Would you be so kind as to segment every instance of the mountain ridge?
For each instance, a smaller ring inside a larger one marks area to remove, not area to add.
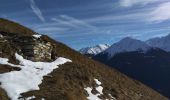
[[[113,68],[115,68],[121,72],[135,79],[140,81],[145,84],[146,84],[154,89],[167,96],[170,97],[169,90],[169,85],[165,82],[169,83],[167,78],[164,77],[167,77],[170,69],[167,67],[170,65],[169,58],[170,60],[170,56],[169,52],[157,47],[153,47],[149,45],[148,45],[144,42],[141,43],[144,44],[144,47],[148,48],[146,49],[140,49],[140,47],[143,47],[143,45],[142,46],[134,45],[132,49],[123,51],[121,47],[120,49],[121,45],[122,47],[126,49],[130,47],[131,48],[131,45],[135,44],[133,39],[132,39],[128,37],[121,40],[117,43],[113,44],[110,48],[106,49],[105,51],[91,58],[93,59],[103,63]],[[117,46],[116,48],[115,44],[119,44],[120,46]],[[115,50],[119,50],[119,52],[115,52]],[[146,73],[149,76],[145,76]],[[157,79],[154,77],[157,76]],[[113,45],[115,48],[112,47]],[[108,49],[109,49],[111,50],[109,51]],[[123,41],[124,43],[121,42]],[[155,81],[158,80],[160,81]]]
[[[138,50],[145,51],[151,48],[151,47],[144,42],[143,42],[139,40],[128,37],[124,38],[118,42],[113,44],[114,45],[109,46],[111,47],[107,49],[103,52],[103,54],[105,53],[109,54],[107,55],[111,57],[113,56],[117,53],[126,52],[134,51]]]
[[[161,48],[162,49],[169,52],[170,50],[170,34],[167,35],[162,37],[160,37],[152,38],[146,41],[147,44],[153,47]]]
[[[104,51],[111,46],[107,44],[98,44],[98,45],[90,47],[83,48],[79,50],[80,53],[91,57],[100,53]]]

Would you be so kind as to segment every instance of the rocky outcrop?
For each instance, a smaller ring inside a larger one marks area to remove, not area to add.
[[[39,42],[35,43],[35,46],[33,48],[34,57],[36,61],[40,61],[42,59],[47,60],[51,60],[51,56],[52,48],[53,48],[50,42],[37,41]]]
[[[35,61],[51,61],[51,56],[52,48],[53,48],[50,42],[44,41],[44,40],[40,38],[36,38],[32,36],[19,36],[16,34],[12,34],[5,32],[1,32],[0,44],[1,43],[5,43],[3,42],[9,41],[13,46],[17,47],[17,48],[23,56],[27,59]],[[2,51],[2,50],[0,51],[1,53]]]

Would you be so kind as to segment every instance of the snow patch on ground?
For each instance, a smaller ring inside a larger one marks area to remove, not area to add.
[[[94,79],[94,81],[95,81],[97,85],[101,85],[101,83],[98,79]]]
[[[9,97],[13,100],[18,100],[19,96],[20,97],[22,96],[19,94],[26,92],[34,90],[39,90],[39,84],[41,84],[44,76],[52,72],[55,69],[59,67],[57,66],[63,64],[67,62],[71,62],[71,60],[64,58],[60,57],[54,61],[52,62],[35,62],[28,60],[25,59],[20,55],[16,53],[15,55],[17,60],[20,62],[20,65],[16,65],[9,63],[7,58],[0,58],[0,64],[4,64],[9,65],[13,67],[19,67],[22,69],[19,71],[14,71],[6,73],[0,74],[0,78],[1,86],[7,93]]]
[[[7,62],[10,60],[6,58],[0,58],[0,64],[7,65],[14,67],[22,67],[19,65],[15,65]]]
[[[103,87],[99,85],[103,84],[97,79],[94,79],[95,83],[99,86],[96,87],[96,90],[100,93],[94,94],[92,92],[92,87],[86,87],[85,89],[89,95],[87,98],[89,100],[103,100],[98,97],[99,96],[103,94],[102,90],[103,92]]]
[[[24,100],[31,100],[37,98],[34,96],[30,96],[32,97],[28,97]]]
[[[45,100],[43,97],[41,100]]]
[[[37,38],[37,39],[41,37],[43,35],[35,34],[37,35],[33,35],[33,37]]]
[[[101,94],[103,94],[102,90],[103,92],[103,87],[102,86],[98,86],[97,88],[96,86],[96,90]]]
[[[102,100],[97,96],[100,96],[100,94],[95,94],[97,95],[93,94],[92,94],[91,90],[92,92],[92,88],[88,87],[84,89],[87,91],[87,92],[89,96],[86,98],[89,100]]]
[[[0,38],[3,38],[3,36],[4,35],[0,34]]]
[[[88,87],[84,88],[87,92],[89,96],[86,98],[89,100],[102,100],[104,99],[100,99],[99,96],[103,95],[103,87],[100,85],[102,84],[98,79],[94,79],[95,82],[98,86],[94,88],[99,92],[97,94],[93,94],[92,91],[93,88],[92,87]],[[116,100],[116,98],[114,98],[110,93],[109,95],[111,99],[105,99],[108,100]]]

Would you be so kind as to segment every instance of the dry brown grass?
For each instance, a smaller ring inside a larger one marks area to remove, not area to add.
[[[19,33],[21,35],[31,35],[35,34],[35,32],[23,26],[18,23],[10,21],[6,19],[0,18],[0,31],[2,32],[15,33]]]
[[[137,81],[129,78],[116,70],[112,69],[107,66],[100,63],[92,60],[69,48],[65,45],[61,43],[57,42],[54,41],[46,36],[42,37],[47,41],[51,42],[55,48],[54,48],[53,52],[53,56],[60,56],[68,58],[72,60],[73,62],[62,65],[51,73],[52,77],[44,77],[43,83],[40,86],[40,90],[38,91],[33,91],[26,93],[23,94],[23,96],[29,96],[34,95],[38,98],[42,97],[48,100],[86,100],[87,94],[84,88],[88,86],[92,86],[92,88],[95,84],[94,79],[95,78],[99,79],[102,83],[103,88],[104,86],[104,94],[101,98],[105,98],[109,97],[108,94],[111,94],[119,100],[166,100],[166,98],[162,96],[158,93]]]
[[[3,89],[1,87],[0,90],[0,100],[9,100],[9,99],[7,95]]]
[[[22,94],[23,97],[36,96],[36,100],[40,100],[41,98],[45,98],[45,100],[86,100],[88,95],[84,89],[86,87],[94,87],[95,85],[94,78],[95,78],[99,79],[102,83],[103,88],[104,86],[104,92],[103,90],[104,95],[100,98],[109,98],[108,94],[110,94],[115,97],[119,100],[166,100],[168,99],[158,93],[137,81],[133,80],[122,74],[116,70],[112,69],[105,65],[88,58],[87,57],[82,55],[74,50],[63,44],[59,42],[57,42],[53,40],[47,36],[42,36],[42,39],[45,41],[51,42],[53,46],[52,55],[53,60],[57,58],[58,57],[64,57],[72,60],[74,62],[61,65],[58,69],[54,70],[50,75],[52,76],[45,76],[43,80],[42,84],[40,84],[40,90],[27,92]],[[16,31],[8,28],[13,26],[8,26],[7,30],[4,31],[8,32],[12,32],[11,35],[14,32],[25,32],[22,30],[26,30],[26,33],[31,34],[33,33],[26,29],[24,29]],[[0,88],[0,100],[8,100],[7,96],[4,91]],[[5,56],[15,56],[12,54],[20,49],[15,48],[17,49],[13,50],[11,47],[16,45],[12,44],[7,48],[11,48],[11,49],[9,50],[13,52],[9,55],[7,52]],[[11,62],[17,63],[15,59],[11,58]]]

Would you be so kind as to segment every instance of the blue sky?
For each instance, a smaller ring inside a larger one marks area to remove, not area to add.
[[[53,38],[66,44],[75,49],[79,49],[83,47],[90,46],[103,43],[112,44],[117,41],[125,37],[130,36],[142,40],[146,40],[153,37],[158,37],[166,35],[170,33],[170,0],[14,0],[1,0],[0,7],[0,17],[9,19],[20,23],[42,34],[46,34]]]

